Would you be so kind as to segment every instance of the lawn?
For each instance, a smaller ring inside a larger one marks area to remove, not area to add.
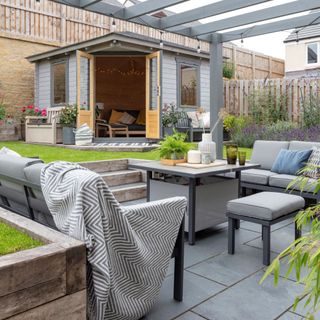
[[[3,223],[0,223],[0,256],[3,255],[37,247],[42,245],[42,242],[39,241],[32,238],[26,234],[15,229]]]
[[[91,161],[112,159],[129,158],[155,160],[159,160],[159,152],[155,150],[147,152],[115,152],[93,151],[77,150],[58,147],[50,146],[44,146],[40,145],[28,144],[21,142],[0,142],[0,149],[4,146],[17,152],[23,156],[30,157],[38,157],[46,162],[50,162],[60,160],[75,162]],[[250,159],[252,150],[250,149],[241,148],[239,149],[247,151],[247,158]],[[225,149],[224,151],[224,157],[225,155]]]

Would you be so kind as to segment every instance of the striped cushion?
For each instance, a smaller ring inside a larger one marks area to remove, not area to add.
[[[320,177],[320,148],[318,148],[314,147],[312,152],[309,158],[307,165],[310,169],[304,172],[303,175],[307,177],[315,179],[319,179]]]
[[[136,118],[129,114],[130,113],[124,112],[120,119],[119,118],[119,122],[125,124],[129,125],[134,123],[136,119]]]

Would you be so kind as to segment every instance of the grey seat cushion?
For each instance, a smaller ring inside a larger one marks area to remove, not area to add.
[[[40,186],[40,179],[41,171],[44,166],[46,166],[46,164],[42,163],[37,163],[30,166],[24,168],[24,171],[25,179],[30,182],[39,186]]]
[[[257,218],[264,220],[273,220],[280,217],[301,209],[305,206],[305,201],[302,197],[294,195],[282,193],[272,192],[263,192],[241,198],[229,201],[227,205],[227,211],[234,214]]]
[[[284,174],[275,174],[269,178],[269,185],[274,187],[278,187],[286,189],[291,182],[297,178],[297,176]],[[309,192],[313,192],[315,188],[315,184],[316,180],[314,179],[309,179],[308,183],[304,186],[304,191]],[[294,185],[291,189],[297,190],[301,191],[301,189],[298,185]]]
[[[320,142],[315,142],[297,141],[290,141],[289,146],[289,150],[303,150],[312,149],[314,147],[320,148]]]
[[[270,141],[259,140],[255,141],[252,153],[251,160],[252,163],[260,164],[262,170],[263,169],[270,170],[277,156],[281,149],[288,149],[289,145],[289,142],[283,141]]]
[[[241,174],[241,182],[245,182],[263,185],[267,185],[269,181],[269,178],[273,175],[275,175],[275,173],[274,173],[269,170],[251,169],[247,169],[249,170],[244,170]]]

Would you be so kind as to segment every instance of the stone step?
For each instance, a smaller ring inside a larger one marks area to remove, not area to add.
[[[141,182],[142,177],[141,172],[133,170],[119,170],[121,171],[117,171],[101,172],[100,174],[106,182],[107,183],[109,187],[122,185],[136,183]]]
[[[82,166],[98,173],[104,173],[108,172],[117,171],[127,170],[128,168],[128,160],[126,159],[121,159],[117,160],[105,160],[88,162],[84,162],[78,163]]]
[[[116,199],[120,202],[124,202],[129,201],[141,199],[146,197],[146,193],[147,187],[146,189],[146,184],[142,182],[138,183],[126,184],[125,185],[117,186],[110,187],[110,189],[114,195]]]

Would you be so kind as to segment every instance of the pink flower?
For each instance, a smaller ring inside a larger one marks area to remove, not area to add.
[[[40,110],[37,106],[34,110],[34,112],[39,113],[40,111]]]
[[[27,109],[33,109],[35,107],[33,105],[29,105],[28,104]]]
[[[41,116],[45,117],[46,115],[47,117],[47,113],[46,109],[42,109],[41,112]]]

